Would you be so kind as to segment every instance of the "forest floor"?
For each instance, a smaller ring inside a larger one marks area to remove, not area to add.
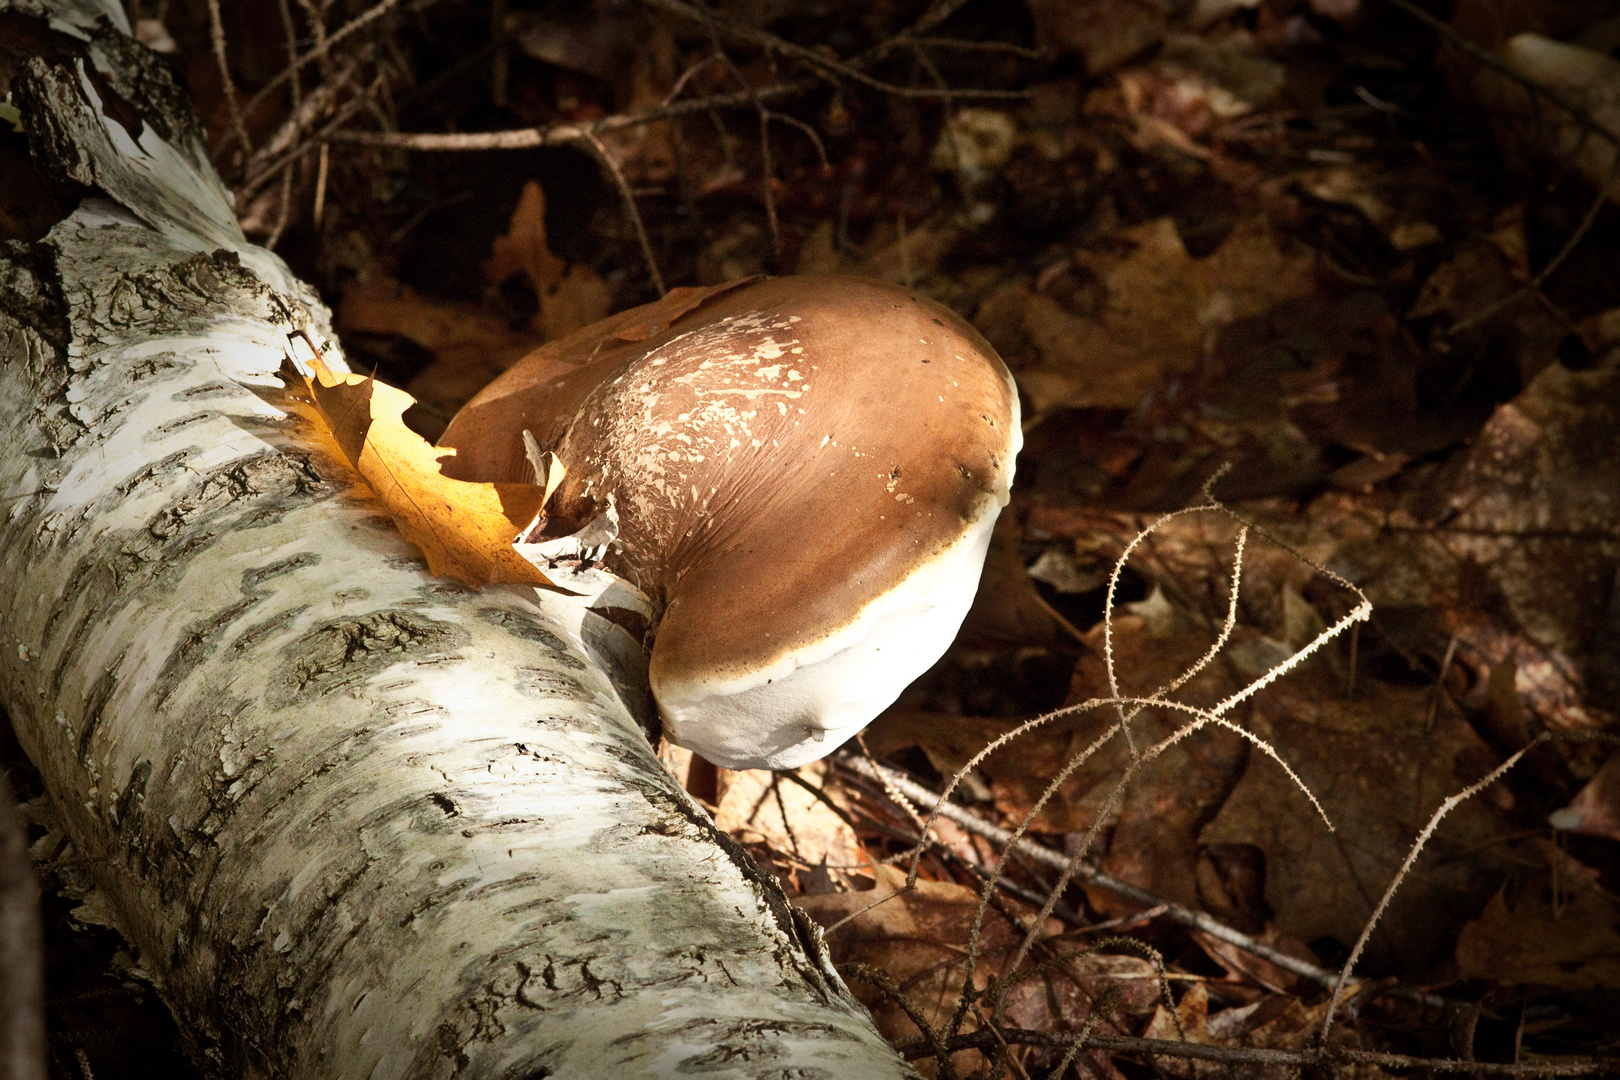
[[[843,753],[789,775],[718,770],[665,747],[672,769],[825,928],[837,962],[886,972],[889,989],[846,968],[884,1033],[936,1074],[1123,1078],[1293,1075],[1298,1067],[1248,1051],[1334,1049],[1528,1066],[1620,1061],[1620,265],[1620,210],[1599,191],[1615,182],[1620,136],[1620,10],[1614,0],[1195,0],[943,0],[600,0],[587,4],[411,0],[339,34],[368,4],[225,2],[217,36],[201,0],[131,0],[141,36],[184,71],[249,235],[276,248],[330,303],[350,364],[417,397],[407,421],[431,440],[473,393],[537,344],[673,288],[766,273],[847,272],[906,284],[962,313],[998,348],[1020,385],[1026,442],[974,609],[953,649]],[[54,1076],[82,1080],[191,1076],[169,1017],[94,904],[89,872],[51,832],[48,799],[9,735],[0,749],[45,872]],[[23,139],[0,124],[0,236],[32,241],[81,194],[31,172]],[[1058,1036],[1079,1032],[1224,1047],[1225,1061],[1092,1048],[1070,1062]],[[1343,1057],[1331,1076],[1422,1075],[1413,1061]],[[954,777],[953,813],[929,826],[914,888],[906,887],[927,804]],[[1064,708],[1158,691],[1190,672],[1166,706]],[[1365,598],[1373,608],[1256,692],[1244,693],[1347,618]],[[1538,68],[1520,32],[1583,49]],[[965,1046],[940,1069],[919,1018]],[[352,133],[455,133],[442,150]],[[1404,872],[1403,864],[1445,800],[1468,789]],[[549,131],[545,144],[500,148],[493,132]],[[1187,911],[1207,912],[1236,935],[1191,926]],[[1354,952],[1353,993],[1329,993]],[[1022,829],[1026,849],[1009,856],[1000,830]],[[290,51],[317,55],[288,79]]]

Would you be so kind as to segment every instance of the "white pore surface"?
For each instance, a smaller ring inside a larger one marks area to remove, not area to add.
[[[852,737],[898,697],[905,687],[935,663],[952,642],[973,601],[1001,500],[985,499],[984,509],[958,541],[868,605],[851,624],[771,665],[772,676],[754,685],[699,683],[653,684],[667,738],[721,767],[733,769],[791,769],[823,757]]]

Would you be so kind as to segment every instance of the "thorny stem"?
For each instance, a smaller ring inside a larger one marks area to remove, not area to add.
[[[1496,782],[1532,749],[1550,740],[1550,735],[1544,732],[1474,784],[1443,801],[1414,842],[1405,860],[1389,884],[1375,909],[1369,918],[1335,982],[1318,1038],[1319,1042],[1325,1046],[1334,1019],[1335,1011],[1355,966],[1374,929],[1426,844],[1442,820],[1455,807]]]

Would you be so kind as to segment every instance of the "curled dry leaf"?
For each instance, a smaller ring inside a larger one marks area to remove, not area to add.
[[[316,373],[305,381],[323,419],[343,454],[377,495],[405,538],[423,552],[431,572],[477,587],[490,583],[551,584],[545,576],[512,548],[513,539],[535,519],[543,504],[544,490],[534,485],[507,483],[474,483],[451,479],[441,473],[441,463],[456,451],[433,447],[403,424],[402,415],[416,401],[409,394],[365,376],[333,373],[316,357],[310,363]]]

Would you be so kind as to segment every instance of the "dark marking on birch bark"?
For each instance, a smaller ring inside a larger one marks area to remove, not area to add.
[[[160,668],[152,693],[159,708],[166,708],[175,690],[198,666],[205,663],[213,657],[227,629],[263,600],[261,596],[248,596],[229,606],[191,624],[181,636]]]
[[[517,690],[526,696],[542,699],[559,699],[575,701],[588,699],[589,693],[582,683],[567,675],[534,667],[521,667],[515,670]],[[563,659],[570,660],[574,658],[564,655]]]
[[[197,447],[189,447],[171,452],[163,457],[140,468],[119,484],[114,489],[119,497],[126,498],[147,482],[155,479],[161,481],[167,477],[198,452]]]
[[[355,684],[397,662],[403,654],[446,653],[468,642],[468,632],[452,624],[431,620],[411,611],[391,610],[337,620],[305,634],[282,650],[284,664],[281,676],[267,688],[266,702],[277,708],[284,707],[312,688],[322,696]]]
[[[81,724],[76,741],[76,756],[81,765],[88,765],[90,744],[102,717],[103,711],[118,683],[118,669],[122,666],[126,653],[122,652],[104,669],[87,691],[84,703]]]
[[[265,582],[289,573],[318,564],[321,560],[320,553],[302,552],[276,562],[244,571],[242,575],[242,589],[244,593],[257,593]]]
[[[525,618],[521,614],[499,608],[482,608],[477,613],[479,618],[492,625],[502,628],[514,636],[541,644],[553,653],[557,663],[571,670],[584,670],[587,665],[574,656],[570,647],[561,637]]]
[[[141,816],[144,809],[145,793],[152,771],[151,760],[141,759],[133,767],[129,778],[119,796],[110,807],[110,814],[113,824],[121,835],[127,838],[141,833]]]
[[[109,63],[97,66],[111,89],[133,109],[138,110],[141,121],[150,125],[160,138],[171,143],[182,137],[200,148],[204,144],[205,136],[187,94],[169,63],[163,56],[119,32],[104,22],[92,36],[92,49],[106,53]]]

